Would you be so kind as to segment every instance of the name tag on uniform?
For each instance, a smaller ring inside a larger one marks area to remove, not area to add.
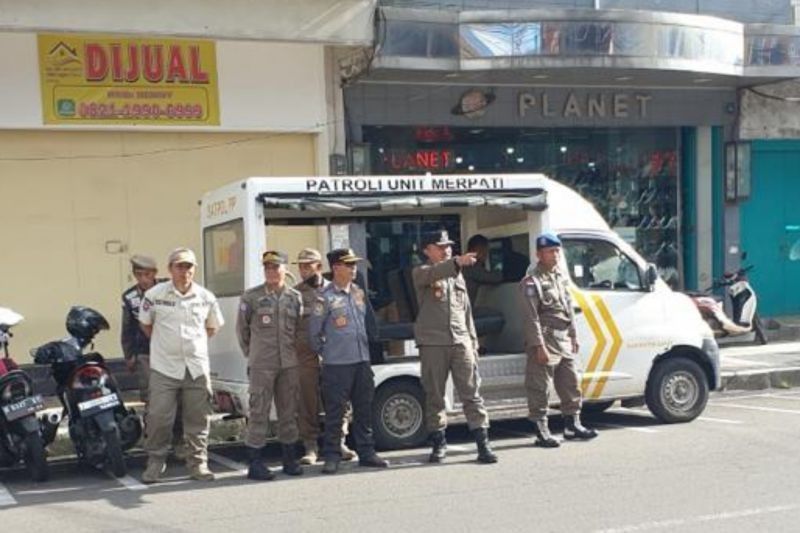
[[[346,327],[348,323],[347,318],[347,317],[343,315],[334,319],[334,325],[338,328],[342,328]]]
[[[338,297],[334,297],[330,302],[330,307],[331,309],[335,309],[344,308],[346,304],[346,302],[344,298]]]

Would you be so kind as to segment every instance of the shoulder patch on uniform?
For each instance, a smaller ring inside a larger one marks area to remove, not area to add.
[[[246,312],[248,308],[248,305],[245,303],[243,302],[241,303],[239,308],[241,312]]]
[[[317,302],[313,307],[313,311],[314,315],[318,316],[322,316],[324,311],[324,306],[321,302]]]

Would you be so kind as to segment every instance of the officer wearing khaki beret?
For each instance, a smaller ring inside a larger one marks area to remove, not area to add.
[[[270,408],[274,398],[278,419],[278,439],[282,446],[283,473],[293,476],[301,475],[303,471],[296,459],[295,444],[298,439],[297,415],[299,392],[299,385],[296,337],[298,324],[303,312],[302,298],[299,291],[285,285],[287,258],[284,253],[277,251],[267,251],[262,255],[265,283],[247,290],[241,298],[236,328],[239,345],[248,362],[249,390],[249,414],[245,439],[249,462],[247,478],[257,480],[271,480],[276,476],[264,465],[261,456],[268,432]]]
[[[579,348],[575,326],[573,307],[564,276],[559,269],[562,251],[560,238],[551,233],[544,233],[536,239],[536,258],[538,262],[532,274],[523,278],[519,286],[521,307],[523,315],[527,360],[525,386],[527,390],[530,420],[534,423],[535,445],[548,448],[558,447],[561,443],[549,433],[547,414],[549,399],[549,388],[553,384],[560,400],[560,409],[565,419],[564,438],[569,439],[591,439],[597,436],[596,431],[582,426],[580,422],[581,392],[575,358]]]
[[[374,396],[374,375],[371,368],[366,324],[367,296],[364,290],[355,283],[357,264],[361,259],[350,249],[336,249],[327,254],[333,275],[332,282],[319,292],[309,323],[309,339],[312,349],[322,356],[322,393],[325,409],[324,465],[323,473],[330,474],[337,473],[341,457],[342,422],[348,401],[352,404],[353,416],[353,433],[360,466],[383,468],[388,466],[388,462],[376,454],[372,428],[372,404]]]
[[[208,346],[208,340],[225,324],[216,298],[213,293],[193,281],[197,262],[194,252],[186,248],[178,248],[170,254],[168,261],[171,280],[154,286],[145,293],[139,315],[139,320],[146,335],[150,336],[150,378],[149,403],[146,424],[147,431],[145,448],[148,453],[148,463],[141,479],[146,483],[156,483],[164,471],[179,398],[182,403],[182,416],[187,452],[186,462],[193,479],[210,481],[216,478],[207,466],[207,450],[212,408]]]
[[[478,450],[478,462],[495,464],[497,457],[491,449],[488,439],[489,419],[479,389],[479,376],[477,368],[477,338],[466,284],[461,272],[462,268],[476,264],[475,253],[452,257],[452,243],[446,230],[440,230],[425,237],[421,243],[428,262],[415,268],[412,273],[419,309],[414,328],[416,342],[420,349],[421,375],[426,405],[426,421],[433,447],[429,458],[430,462],[441,462],[446,456],[445,430],[447,425],[444,396],[448,375],[452,375],[469,427],[475,438]]]
[[[150,354],[150,340],[145,334],[140,326],[138,317],[141,305],[145,292],[157,284],[167,280],[157,278],[157,265],[155,260],[148,256],[136,254],[129,258],[136,283],[122,294],[121,343],[126,366],[129,372],[136,374],[138,384],[140,399],[144,404],[144,417],[146,421],[149,395]],[[179,402],[173,430],[173,444],[176,458],[182,460],[186,458],[186,448],[183,442],[183,433],[180,404]]]

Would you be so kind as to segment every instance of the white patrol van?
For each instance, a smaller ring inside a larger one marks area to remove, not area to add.
[[[241,292],[264,281],[260,257],[263,250],[279,248],[295,258],[299,249],[321,243],[322,252],[347,245],[368,260],[360,268],[374,314],[373,331],[378,339],[371,348],[375,378],[374,427],[377,444],[384,449],[418,445],[426,439],[420,369],[412,328],[417,306],[410,272],[422,260],[418,243],[425,232],[447,229],[458,254],[471,235],[482,234],[491,241],[487,268],[502,272],[503,283],[481,286],[473,306],[476,325],[485,352],[480,358],[481,390],[492,418],[525,416],[523,329],[518,299],[518,284],[526,273],[537,234],[546,230],[557,233],[563,241],[564,272],[569,272],[577,319],[585,410],[604,410],[617,400],[628,406],[645,404],[663,422],[689,422],[703,411],[710,391],[720,386],[719,350],[711,332],[688,297],[672,291],[658,276],[655,269],[613,231],[589,202],[567,187],[538,174],[474,175],[251,178],[223,186],[202,198],[203,268],[205,285],[218,296],[227,324],[210,342],[212,384],[218,409],[238,416],[247,413],[247,365],[237,345],[234,325]],[[463,421],[459,399],[449,383],[446,402],[452,421]]]

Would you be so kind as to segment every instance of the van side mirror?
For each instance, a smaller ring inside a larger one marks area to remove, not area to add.
[[[653,291],[657,280],[659,276],[656,266],[652,263],[648,263],[645,272],[645,282],[647,290]]]

